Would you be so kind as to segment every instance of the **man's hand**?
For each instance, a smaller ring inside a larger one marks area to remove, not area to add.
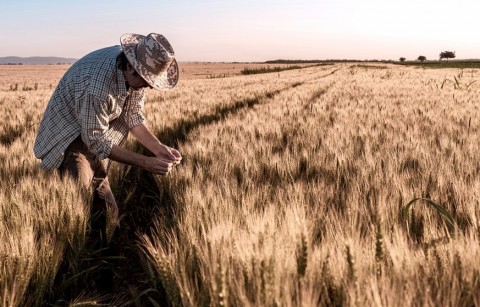
[[[144,169],[150,172],[161,175],[167,175],[171,170],[174,164],[169,160],[163,159],[165,158],[152,157],[148,157],[145,161]]]
[[[161,175],[167,175],[171,170],[174,164],[179,159],[168,159],[164,157],[150,157],[142,155],[121,147],[117,145],[113,145],[109,158],[113,160],[118,162],[136,166],[153,173]],[[174,153],[171,154],[176,157]]]
[[[172,148],[162,144],[159,146],[159,150],[155,153],[156,157],[166,159],[166,160],[172,162],[174,166],[175,165],[179,164],[182,159],[182,157],[178,150]]]
[[[179,164],[182,158],[178,150],[172,148],[165,145],[160,142],[157,138],[148,128],[145,124],[141,124],[132,128],[130,131],[132,134],[139,142],[153,153],[154,153],[156,157],[165,159],[173,163],[174,165]]]

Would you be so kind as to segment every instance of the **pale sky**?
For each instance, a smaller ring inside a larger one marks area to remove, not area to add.
[[[480,58],[480,0],[404,0],[400,1],[378,0],[206,0],[135,0],[84,0],[80,1],[58,0],[0,0],[0,56],[54,56],[79,58],[89,52],[107,46],[118,45],[121,34],[131,32],[145,35],[153,31],[162,34],[171,42],[179,61],[261,61],[277,59],[322,59],[397,60],[402,57],[412,60],[423,54],[428,59],[437,59],[441,51],[455,51],[458,59]]]

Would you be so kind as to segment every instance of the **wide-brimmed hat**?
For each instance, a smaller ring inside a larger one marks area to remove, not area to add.
[[[172,89],[178,83],[179,73],[178,65],[175,59],[173,49],[169,42],[163,35],[155,33],[151,33],[146,36],[130,33],[126,33],[121,36],[120,40],[122,48],[129,62],[132,66],[147,83],[155,89],[160,90],[165,90]]]

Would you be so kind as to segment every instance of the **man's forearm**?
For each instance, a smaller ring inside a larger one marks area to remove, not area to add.
[[[113,145],[112,149],[108,158],[115,161],[126,164],[136,166],[141,168],[145,168],[146,164],[146,161],[147,157],[143,155],[136,153],[122,147],[115,145]]]
[[[156,154],[161,150],[162,143],[158,140],[155,136],[145,125],[146,124],[141,124],[130,129],[130,131],[137,141],[138,141],[145,147],[153,153]]]
[[[164,159],[153,157],[148,157],[131,151],[114,144],[110,153],[109,158],[115,161],[126,164],[139,167],[147,171],[157,174],[161,175],[165,175],[169,173],[173,166],[172,162]]]

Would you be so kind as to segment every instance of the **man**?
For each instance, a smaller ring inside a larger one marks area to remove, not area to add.
[[[146,36],[128,33],[120,37],[121,46],[113,46],[95,51],[78,60],[65,74],[60,81],[49,102],[39,128],[34,147],[35,156],[42,160],[40,166],[45,169],[58,169],[62,175],[69,174],[80,181],[84,189],[94,188],[98,197],[107,203],[107,211],[116,209],[116,203],[107,179],[109,159],[141,168],[156,174],[165,175],[171,171],[172,167],[181,161],[181,156],[178,151],[161,143],[147,127],[143,116],[144,88],[149,87],[158,90],[168,90],[174,88],[178,80],[179,72],[173,49],[167,39],[160,34],[152,33]],[[130,132],[139,142],[153,153],[156,157],[149,157],[122,148]]]

